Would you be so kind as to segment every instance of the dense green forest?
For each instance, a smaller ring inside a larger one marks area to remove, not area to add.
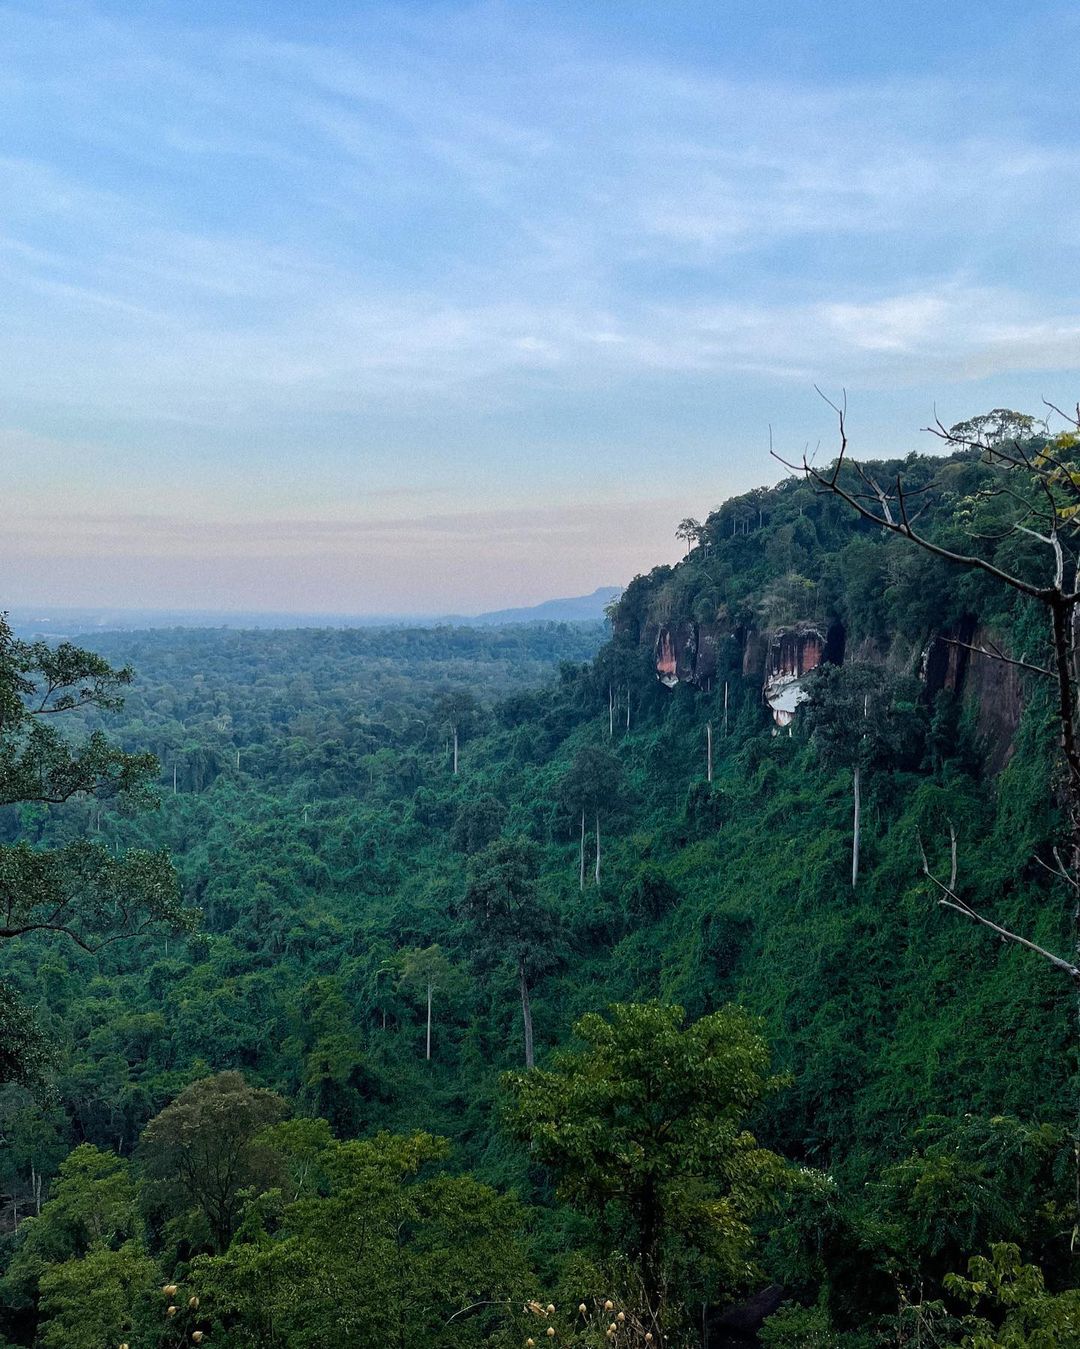
[[[104,634],[91,645],[107,665],[64,682],[48,652],[5,638],[0,884],[8,895],[36,854],[81,859],[73,896],[45,889],[41,904],[97,902],[96,927],[9,934],[0,951],[9,1046],[0,1098],[0,1342],[14,1346],[299,1345],[740,1344],[834,1346],[1078,1344],[1075,989],[1050,963],[943,905],[927,872],[950,875],[950,893],[1047,950],[1069,950],[1072,899],[1052,860],[1065,828],[1052,685],[971,648],[1045,661],[1048,639],[1037,599],[913,545],[798,475],[683,525],[687,559],[633,580],[612,612],[610,629],[554,625],[485,630],[239,632],[215,630]],[[1040,540],[1012,529],[1017,509],[991,456],[967,449],[866,467],[877,483],[904,476],[927,537],[1025,577],[1043,565]],[[67,744],[99,747],[79,790],[47,792],[22,777],[34,683],[77,692],[50,724]],[[148,898],[134,917],[123,903],[126,883]],[[132,665],[133,681],[113,688],[104,670]],[[853,784],[858,786],[860,847],[853,859]],[[798,685],[790,716],[771,694]],[[157,874],[170,854],[180,888]]]

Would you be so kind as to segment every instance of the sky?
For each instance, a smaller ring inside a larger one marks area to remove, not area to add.
[[[935,449],[923,427],[1005,405],[1034,412],[1080,399],[1080,119],[1074,91],[1080,12],[1075,5],[707,0],[367,4],[364,0],[0,3],[0,603],[362,613],[471,612],[590,591],[678,557],[675,525],[783,472],[767,451],[831,453],[836,426],[814,388],[847,393],[852,447],[863,455]]]

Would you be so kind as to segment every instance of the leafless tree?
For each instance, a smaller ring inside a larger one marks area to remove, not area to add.
[[[1035,860],[1064,887],[1071,925],[1071,952],[1060,954],[1001,924],[960,896],[957,875],[957,833],[949,822],[949,880],[933,870],[920,838],[921,868],[942,907],[955,912],[1047,962],[1069,980],[1077,997],[1077,1028],[1080,1035],[1080,753],[1077,704],[1080,639],[1080,403],[1071,414],[1047,403],[1067,429],[1051,435],[1047,424],[1003,408],[947,429],[938,419],[928,430],[956,451],[967,451],[993,470],[992,483],[982,495],[1008,507],[1003,526],[991,535],[969,530],[969,548],[959,550],[945,545],[919,524],[929,502],[927,486],[911,489],[900,474],[882,482],[848,453],[846,394],[839,404],[821,394],[838,418],[839,452],[833,463],[821,469],[805,453],[798,463],[774,456],[821,492],[838,497],[862,518],[962,570],[982,573],[1001,586],[1027,598],[1042,610],[1046,627],[1045,657],[1029,660],[1026,653],[1015,655],[989,639],[977,643],[944,637],[950,644],[1015,668],[1051,685],[1061,753],[1060,792],[1065,812],[1064,836],[1049,857]],[[1020,569],[998,564],[1001,543],[1010,539],[1027,545]],[[1077,1224],[1073,1239],[1080,1239],[1080,1117],[1075,1141],[1078,1170]]]
[[[1013,656],[991,641],[975,644],[946,637],[942,640],[1048,680],[1053,684],[1064,771],[1064,792],[1067,823],[1065,850],[1055,849],[1052,872],[1066,884],[1071,900],[1075,942],[1071,960],[1054,954],[996,923],[957,897],[954,887],[925,870],[939,890],[939,902],[992,929],[1001,938],[1033,950],[1069,976],[1080,992],[1080,748],[1077,733],[1077,641],[1080,615],[1080,462],[1080,405],[1071,417],[1059,412],[1071,429],[1056,436],[1033,439],[994,433],[1001,425],[1030,434],[1035,425],[1029,418],[1010,423],[1002,411],[947,429],[938,421],[930,430],[952,448],[976,452],[998,475],[993,492],[1013,499],[1015,514],[995,542],[1011,535],[1024,536],[1045,548],[1042,575],[1029,576],[1006,570],[975,550],[962,552],[945,546],[919,527],[927,488],[908,490],[900,473],[890,482],[880,482],[848,454],[846,399],[840,404],[825,399],[838,417],[840,453],[827,468],[818,468],[807,455],[795,464],[773,453],[783,465],[803,475],[817,490],[837,496],[863,518],[959,568],[978,571],[1040,605],[1046,615],[1049,656],[1044,662]],[[972,535],[973,546],[987,536]]]

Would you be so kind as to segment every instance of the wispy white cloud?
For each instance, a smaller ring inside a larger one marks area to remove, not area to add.
[[[506,6],[370,9],[318,41],[223,17],[213,26],[135,11],[122,19],[49,4],[6,10],[0,40],[0,278],[5,298],[0,350],[10,389],[8,419],[93,461],[100,493],[114,503],[132,484],[136,454],[167,496],[187,502],[202,482],[209,519],[251,474],[282,473],[285,453],[305,454],[326,503],[346,445],[362,442],[371,491],[388,490],[396,475],[444,483],[451,452],[490,501],[506,500],[507,484],[543,476],[547,494],[603,493],[601,473],[644,482],[660,454],[672,472],[679,441],[704,443],[724,397],[749,404],[760,422],[796,405],[813,382],[842,383],[894,408],[897,389],[928,401],[942,389],[1002,380],[1012,390],[1031,372],[1070,378],[1080,365],[1077,228],[1064,204],[1080,193],[1080,148],[1057,104],[998,65],[991,75],[974,60],[942,76],[793,78],[780,64],[753,74],[612,50]],[[747,473],[748,410],[726,461],[732,487]],[[683,454],[685,483],[702,461]],[[574,438],[605,452],[573,453]],[[237,463],[229,480],[213,456]]]

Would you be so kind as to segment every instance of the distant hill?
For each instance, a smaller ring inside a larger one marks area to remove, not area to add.
[[[503,625],[539,622],[577,622],[604,619],[606,606],[621,595],[623,587],[613,586],[599,587],[589,595],[548,600],[535,605],[487,612],[471,617],[452,619],[467,625]]]

